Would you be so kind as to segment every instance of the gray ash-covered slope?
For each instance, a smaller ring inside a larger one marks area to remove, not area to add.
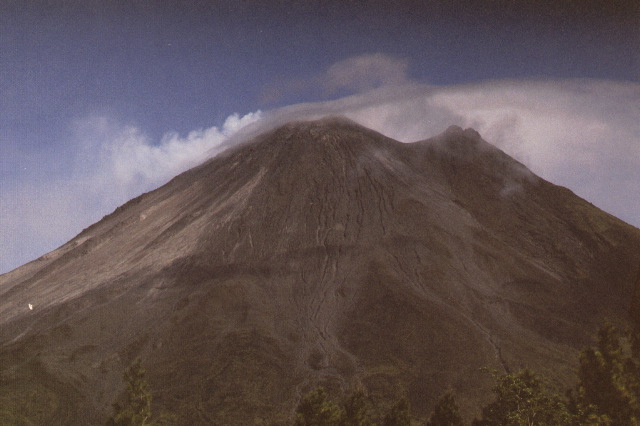
[[[467,416],[489,397],[490,382],[481,366],[506,371],[529,366],[560,384],[572,381],[577,349],[586,344],[601,318],[627,322],[640,250],[640,231],[603,212],[566,190],[540,179],[473,131],[453,127],[433,139],[405,145],[342,118],[289,124],[262,135],[179,176],[161,188],[130,201],[56,251],[0,277],[0,403],[9,410],[29,400],[38,421],[84,424],[103,421],[122,387],[121,373],[138,356],[147,368],[157,410],[176,412],[185,424],[241,424],[288,419],[301,394],[320,383],[339,393],[362,386],[383,405],[407,393],[417,416],[426,415],[439,395],[452,386]]]

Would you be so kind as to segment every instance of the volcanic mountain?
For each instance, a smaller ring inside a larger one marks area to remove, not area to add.
[[[302,394],[321,384],[337,395],[361,387],[384,406],[406,393],[417,417],[427,415],[442,392],[451,386],[467,417],[490,398],[490,378],[481,367],[510,371],[529,366],[560,386],[573,380],[577,350],[585,346],[603,318],[628,325],[640,252],[640,231],[589,204],[566,189],[550,184],[480,137],[474,130],[454,127],[429,140],[403,144],[342,118],[286,124],[233,148],[124,205],[53,252],[0,277],[0,416],[18,415],[39,424],[102,424],[123,387],[122,372],[138,357],[147,369],[156,411],[166,409],[179,415],[182,424],[241,424],[287,422]]]

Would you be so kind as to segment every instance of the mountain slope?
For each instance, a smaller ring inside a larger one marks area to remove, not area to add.
[[[0,277],[0,355],[2,395],[8,406],[37,386],[43,400],[36,402],[48,421],[83,424],[104,420],[121,386],[121,372],[137,357],[141,357],[149,372],[157,406],[178,413],[186,424],[241,424],[288,419],[301,393],[320,383],[339,393],[362,385],[383,404],[407,391],[417,415],[425,415],[445,388],[453,386],[467,415],[487,399],[488,379],[480,367],[512,370],[528,365],[560,383],[572,378],[576,353],[603,317],[626,323],[640,251],[640,231],[595,208],[567,190],[544,181],[470,130],[453,127],[433,139],[405,145],[342,118],[289,124],[262,135],[179,176],[161,188],[130,201],[51,254]]]

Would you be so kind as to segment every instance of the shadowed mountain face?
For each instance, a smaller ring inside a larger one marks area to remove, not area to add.
[[[0,402],[6,411],[32,407],[30,418],[47,423],[85,424],[103,422],[122,387],[121,373],[138,356],[147,368],[156,408],[176,412],[185,424],[248,424],[289,419],[301,394],[321,383],[337,394],[362,386],[383,405],[407,392],[416,416],[426,415],[440,394],[448,387],[455,388],[463,411],[470,415],[489,398],[490,381],[481,366],[507,371],[529,366],[561,385],[573,379],[577,350],[590,342],[590,336],[603,317],[624,324],[631,308],[640,250],[640,231],[595,208],[566,189],[547,183],[472,131],[453,127],[433,139],[405,145],[340,118],[286,125],[235,148],[179,176],[157,190],[134,199],[46,256],[0,277]]]

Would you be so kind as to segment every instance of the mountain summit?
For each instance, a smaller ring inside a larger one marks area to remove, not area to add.
[[[383,404],[407,393],[417,415],[426,415],[445,388],[455,388],[462,409],[467,414],[486,401],[491,379],[479,369],[485,366],[506,372],[528,366],[561,383],[573,377],[577,350],[586,344],[602,318],[627,323],[640,248],[640,231],[599,210],[566,189],[544,181],[515,160],[482,139],[475,130],[452,127],[434,138],[405,145],[340,117],[317,121],[290,123],[254,138],[173,179],[162,187],[126,203],[57,250],[0,277],[0,402],[11,408],[36,391],[37,420],[45,423],[86,424],[103,422],[122,387],[121,372],[138,357],[147,368],[156,406],[177,413],[185,424],[243,424],[288,420],[301,395],[319,384],[340,393],[362,386]]]

